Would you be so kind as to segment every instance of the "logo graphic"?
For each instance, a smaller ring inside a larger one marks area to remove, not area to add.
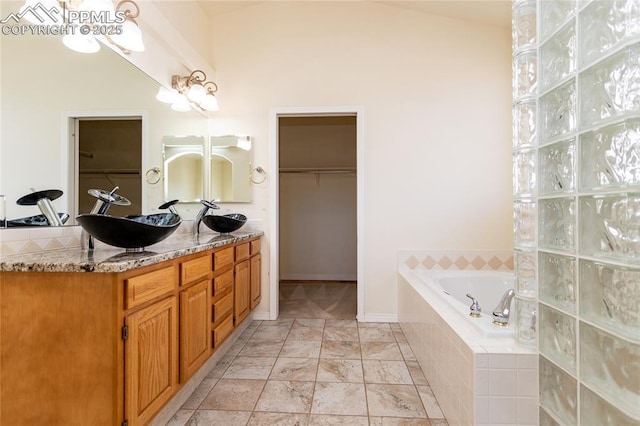
[[[25,8],[17,13],[11,13],[4,19],[0,21],[1,24],[5,24],[12,20],[18,23],[24,18],[31,22],[43,24],[48,23],[57,23],[60,16],[60,10],[54,7],[48,9],[40,3],[38,3],[34,6],[29,6]]]

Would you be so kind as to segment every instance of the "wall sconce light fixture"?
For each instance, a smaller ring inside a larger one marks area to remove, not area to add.
[[[64,27],[64,35],[62,40],[65,46],[75,51],[83,53],[94,53],[100,50],[100,42],[113,45],[127,54],[133,51],[140,52],[145,50],[140,29],[135,19],[139,16],[140,12],[138,5],[132,0],[122,0],[114,7],[112,0],[82,0],[78,1],[58,0],[27,0],[19,12],[20,16],[32,23],[38,25],[53,25]],[[45,7],[47,13],[41,13]]]
[[[219,110],[218,102],[215,94],[218,89],[217,84],[212,81],[206,81],[206,74],[200,70],[195,70],[188,76],[172,75],[172,90],[161,86],[155,98],[162,102],[171,104],[171,108],[177,111],[184,112],[188,111],[193,108],[198,110],[215,111]]]

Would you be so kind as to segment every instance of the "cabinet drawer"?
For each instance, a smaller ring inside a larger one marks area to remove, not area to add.
[[[211,260],[210,256],[203,256],[198,258],[187,261],[180,264],[180,281],[181,285],[194,281],[200,278],[205,277],[210,273],[212,269]]]
[[[242,243],[244,244],[237,245],[235,248],[235,262],[245,259],[249,257],[250,253],[250,244],[248,243]]]
[[[134,277],[125,280],[125,309],[129,309],[139,305],[171,291],[175,288],[176,272],[176,267],[172,265],[168,267],[144,274]]]
[[[258,253],[260,253],[261,249],[261,240],[259,239],[250,242],[250,251],[252,256]]]
[[[213,254],[214,258],[214,262],[213,265],[214,271],[218,271],[230,266],[234,263],[234,247],[229,247],[218,251]]]
[[[213,282],[212,297],[217,297],[225,294],[232,291],[231,290],[233,287],[233,280],[234,276],[233,273],[233,269],[232,269],[214,278]]]
[[[229,294],[213,304],[212,322],[214,323],[218,322],[233,311],[233,294],[229,292]]]
[[[213,347],[216,348],[230,335],[233,330],[233,316],[229,316],[219,325],[213,330]]]

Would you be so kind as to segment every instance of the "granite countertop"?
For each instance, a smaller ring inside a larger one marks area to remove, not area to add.
[[[83,250],[79,248],[45,251],[34,253],[8,256],[0,258],[0,271],[9,272],[101,272],[105,273],[122,272],[158,263],[179,257],[255,238],[263,235],[262,230],[253,232],[236,232],[232,234],[222,235],[201,234],[199,238],[186,234],[173,237],[152,246],[143,252],[135,253],[126,253],[124,249],[103,245],[97,246],[93,251]]]

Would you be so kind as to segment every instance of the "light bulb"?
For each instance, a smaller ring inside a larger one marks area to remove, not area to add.
[[[190,111],[191,107],[190,107],[188,99],[183,95],[179,94],[176,98],[176,100],[172,103],[171,108],[176,111],[181,112],[186,112]]]
[[[77,33],[73,34],[68,34],[63,37],[63,44],[70,49],[82,53],[94,53],[100,51],[100,45],[95,38],[91,35],[85,35]]]
[[[161,85],[156,96],[156,99],[161,102],[166,103],[171,103],[175,102],[178,95],[179,95],[178,92],[173,89],[169,89]]]
[[[188,98],[194,102],[198,103],[202,102],[207,94],[205,89],[202,85],[198,83],[194,83],[189,89],[189,90],[187,94]]]
[[[203,101],[199,105],[204,109],[208,111],[219,111],[219,107],[217,99],[214,95],[210,93],[205,96]]]
[[[122,34],[110,36],[114,43],[126,50],[137,52],[141,52],[145,50],[141,31],[137,24],[129,18],[122,24]]]

